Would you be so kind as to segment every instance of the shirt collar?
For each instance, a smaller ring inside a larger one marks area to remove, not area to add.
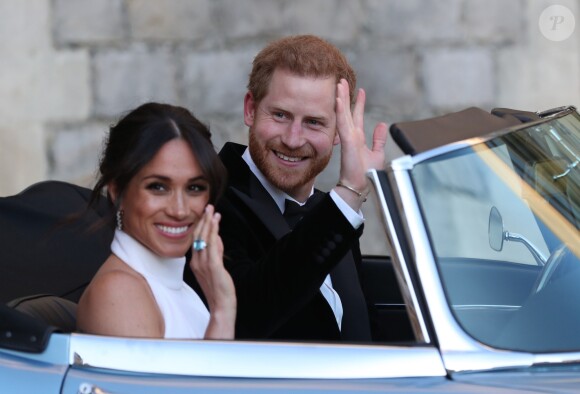
[[[242,159],[247,163],[251,171],[257,178],[263,186],[273,199],[280,210],[283,214],[285,207],[285,200],[288,199],[293,201],[301,205],[305,204],[297,201],[286,193],[276,187],[270,183],[264,175],[258,168],[252,158],[250,154],[249,148],[246,148],[242,155]],[[314,193],[314,188],[311,189],[310,196]]]

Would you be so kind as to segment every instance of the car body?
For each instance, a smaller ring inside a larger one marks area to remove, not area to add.
[[[75,242],[79,253],[95,260],[84,265],[85,273],[76,264],[61,263],[69,273],[57,275],[76,278],[76,283],[63,283],[55,290],[41,261],[26,261],[37,266],[43,279],[16,285],[22,275],[35,276],[20,265],[11,271],[17,257],[1,255],[0,262],[4,274],[2,302],[13,301],[0,309],[0,386],[3,392],[84,393],[193,393],[250,393],[386,392],[423,393],[486,392],[507,393],[580,391],[580,170],[580,117],[573,106],[537,113],[499,109],[489,113],[473,108],[436,118],[392,125],[390,134],[401,149],[401,155],[389,161],[384,168],[367,174],[374,185],[373,206],[385,230],[381,237],[391,256],[364,256],[360,277],[374,311],[374,343],[329,343],[245,341],[165,340],[106,337],[59,331],[18,310],[12,299],[35,293],[50,293],[74,301],[99,263],[101,249],[105,250],[110,234],[105,234],[98,242],[87,239]],[[29,215],[6,219],[5,210],[9,203],[27,199],[27,192],[0,203],[0,224],[12,232],[27,231],[16,226]],[[48,242],[44,247],[63,249],[62,243]],[[43,249],[29,259],[53,253]]]

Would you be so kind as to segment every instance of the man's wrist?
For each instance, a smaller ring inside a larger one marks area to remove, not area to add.
[[[359,199],[363,202],[366,202],[369,191],[360,191],[340,181],[335,186],[344,188],[357,195]]]

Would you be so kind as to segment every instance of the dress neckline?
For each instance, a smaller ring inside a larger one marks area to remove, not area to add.
[[[147,279],[159,282],[169,289],[180,290],[184,284],[183,279],[183,272],[186,261],[185,257],[172,258],[166,257],[162,257],[154,253],[130,235],[121,230],[115,230],[114,238],[111,245],[111,251],[124,262]]]

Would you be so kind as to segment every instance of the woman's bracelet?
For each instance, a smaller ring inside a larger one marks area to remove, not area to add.
[[[351,187],[347,185],[346,185],[339,181],[336,185],[338,187],[342,187],[354,193],[360,198],[361,198],[363,202],[366,202],[368,196]]]

